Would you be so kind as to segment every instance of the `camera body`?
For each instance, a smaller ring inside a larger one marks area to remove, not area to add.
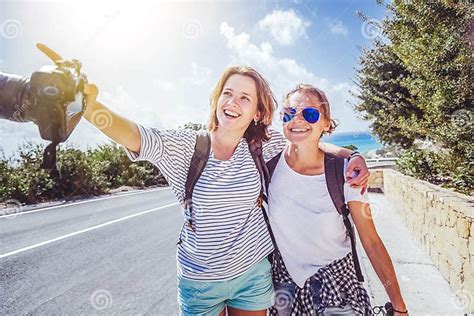
[[[70,135],[80,120],[85,108],[85,98],[83,92],[84,86],[86,79],[84,75],[80,73],[81,62],[74,60],[72,61],[63,61],[59,62],[55,65],[47,65],[43,66],[32,74],[30,80],[30,96],[36,112],[36,123],[39,129],[41,137],[54,143],[64,142]]]

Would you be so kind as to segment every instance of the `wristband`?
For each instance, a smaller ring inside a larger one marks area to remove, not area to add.
[[[397,310],[393,309],[391,310],[394,312],[395,312],[403,314],[408,314],[408,310],[402,311]]]
[[[362,156],[358,151],[354,151],[349,157],[349,160],[356,156],[361,156],[362,158]]]

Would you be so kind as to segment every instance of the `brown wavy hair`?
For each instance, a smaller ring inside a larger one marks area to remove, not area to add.
[[[298,92],[306,94],[308,93],[316,97],[320,102],[321,113],[324,118],[330,123],[330,127],[328,131],[323,131],[322,135],[327,134],[331,134],[335,129],[338,125],[338,122],[331,117],[330,109],[330,105],[325,93],[321,90],[309,84],[298,84],[295,88],[286,94],[283,101],[284,106],[289,106],[289,99],[294,93]]]
[[[210,96],[210,101],[211,113],[208,124],[208,129],[210,132],[215,131],[218,127],[217,109],[218,101],[227,80],[233,75],[237,74],[249,77],[253,79],[256,85],[257,95],[257,111],[260,112],[260,118],[256,126],[253,121],[252,121],[244,133],[244,137],[249,144],[258,141],[266,141],[269,139],[268,132],[268,126],[271,125],[273,114],[277,107],[277,102],[271,89],[268,83],[258,71],[251,67],[245,66],[231,66],[226,69],[214,88]]]

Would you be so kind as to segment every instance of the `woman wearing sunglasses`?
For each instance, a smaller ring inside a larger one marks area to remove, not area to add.
[[[309,85],[300,85],[287,94],[281,114],[284,134],[289,143],[277,161],[269,188],[268,213],[277,248],[274,254],[272,268],[277,303],[271,309],[271,315],[366,315],[372,313],[367,293],[357,278],[355,273],[350,241],[346,234],[343,218],[337,211],[329,194],[325,176],[325,153],[317,146],[323,133],[333,132],[336,123],[331,119],[328,100],[322,91]],[[370,212],[368,197],[358,189],[352,188],[346,183],[344,187],[344,197],[364,248],[396,311],[395,315],[407,314],[391,260],[375,228]]]

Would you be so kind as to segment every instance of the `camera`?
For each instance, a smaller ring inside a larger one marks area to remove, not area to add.
[[[81,63],[75,59],[71,61],[59,61],[54,65],[47,65],[43,66],[32,74],[30,80],[30,91],[31,101],[34,105],[36,112],[36,122],[42,138],[56,144],[63,142],[68,138],[80,120],[85,109],[85,97],[83,92],[85,83],[87,82],[86,76],[80,72]]]

